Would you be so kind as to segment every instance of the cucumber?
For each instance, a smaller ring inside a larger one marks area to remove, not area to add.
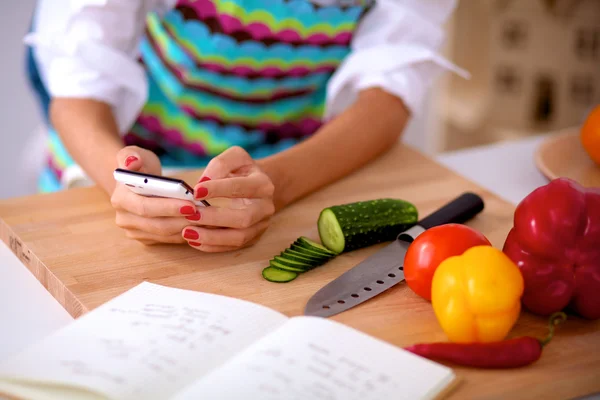
[[[289,271],[270,266],[265,268],[264,268],[262,272],[262,276],[267,280],[271,282],[282,283],[288,282],[294,280],[298,276],[298,272]]]
[[[305,272],[307,270],[301,268],[288,266],[274,260],[270,260],[269,263],[270,266],[281,269],[294,272],[299,273]]]
[[[296,278],[299,274],[309,271],[326,263],[339,254],[387,241],[394,240],[398,234],[417,223],[418,219],[418,212],[414,205],[406,201],[398,199],[379,199],[332,206],[322,210],[317,221],[319,234],[322,245],[304,236],[299,237],[286,249],[269,261],[269,266],[264,269],[262,274],[265,279],[274,282],[288,282]]]
[[[334,252],[320,244],[317,243],[306,237],[302,236],[296,240],[295,244],[296,244],[307,249],[309,249],[327,256],[333,257],[338,254]]]
[[[323,209],[318,218],[318,230],[321,241],[326,248],[338,254],[362,248],[383,242],[394,240],[398,234],[412,226],[418,222],[418,211],[414,205],[406,201],[398,199],[378,199],[376,200],[364,201],[333,206]]]

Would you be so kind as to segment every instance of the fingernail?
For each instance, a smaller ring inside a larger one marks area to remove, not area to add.
[[[199,187],[201,188],[196,189],[195,194],[195,198],[199,199],[207,196],[208,194],[208,189],[204,187]]]
[[[197,212],[193,215],[187,216],[185,218],[192,221],[199,221],[201,218],[201,216],[199,212]]]
[[[197,242],[189,242],[188,241],[189,245],[196,247],[202,246],[201,245],[201,243]]]
[[[127,167],[132,163],[138,160],[138,158],[134,156],[129,156],[125,161],[125,166]]]
[[[207,181],[208,181],[212,180],[210,178],[205,176],[206,177],[202,177],[200,181],[200,183]]]
[[[189,239],[193,239],[191,240],[197,239],[199,238],[199,234],[195,231],[190,229],[186,229],[184,232],[184,238]]]
[[[195,211],[194,207],[188,205],[186,206],[182,206],[180,209],[180,213],[183,215],[191,215],[195,214],[196,210]]]

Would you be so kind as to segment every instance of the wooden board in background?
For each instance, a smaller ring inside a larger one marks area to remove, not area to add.
[[[67,192],[0,201],[0,235],[51,294],[76,318],[145,280],[170,286],[226,295],[265,305],[291,316],[301,314],[307,301],[317,290],[380,248],[376,246],[343,255],[287,284],[265,282],[260,273],[271,257],[281,251],[301,234],[317,239],[316,222],[320,210],[328,205],[385,197],[401,198],[413,202],[423,217],[465,191],[474,191],[485,199],[485,210],[468,224],[484,233],[496,247],[501,248],[512,222],[513,206],[420,154],[406,147],[398,146],[376,162],[344,180],[304,199],[278,214],[259,243],[251,248],[226,254],[204,254],[186,246],[161,246],[147,247],[127,239],[114,223],[114,214],[107,197],[96,188],[76,189]],[[462,383],[449,396],[457,399],[474,398],[490,399],[523,398],[565,399],[600,391],[600,323],[571,318],[566,326],[561,326],[555,339],[545,351],[541,360],[531,367],[506,371],[488,371],[456,368]],[[418,297],[403,283],[365,303],[331,318],[398,346],[404,346],[418,342],[447,340],[436,320],[430,304]],[[540,337],[546,335],[546,320],[524,312],[510,336],[529,334]],[[188,175],[187,180],[192,181],[197,177]]]

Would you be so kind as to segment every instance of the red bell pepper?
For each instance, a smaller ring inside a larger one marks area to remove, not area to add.
[[[524,308],[537,315],[548,315],[568,307],[581,316],[588,319],[600,319],[600,188],[585,188],[573,180],[560,177],[533,191],[517,205],[514,217],[514,224],[505,241],[503,251],[517,264],[523,275],[525,286],[522,301]]]

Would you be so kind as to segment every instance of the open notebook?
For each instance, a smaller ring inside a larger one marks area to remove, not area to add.
[[[287,317],[271,309],[249,302],[222,296],[171,288],[144,282],[85,315],[0,366],[0,393],[16,399],[91,399],[187,399],[336,400],[429,399],[437,397],[453,384],[455,376],[451,369],[417,356],[334,321],[313,317]]]

